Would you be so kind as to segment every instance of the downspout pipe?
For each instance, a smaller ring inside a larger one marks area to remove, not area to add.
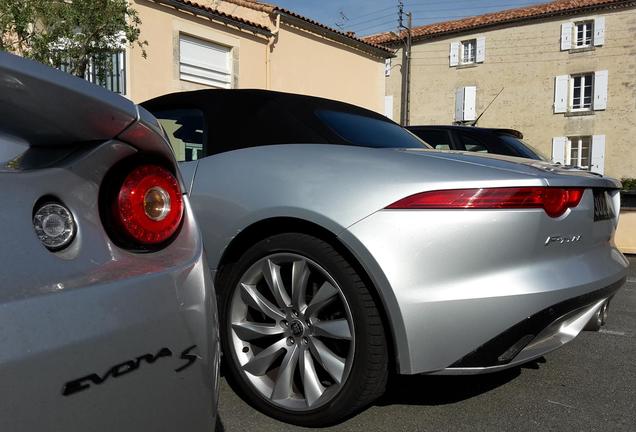
[[[266,89],[271,89],[271,54],[273,51],[274,44],[277,42],[280,29],[281,15],[280,13],[276,13],[275,24],[275,29],[271,33],[271,34],[268,38],[268,42],[266,46]]]

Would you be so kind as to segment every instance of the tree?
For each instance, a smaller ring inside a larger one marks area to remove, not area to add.
[[[126,44],[138,47],[145,59],[147,42],[140,39],[140,27],[141,21],[136,10],[129,5],[128,0],[0,0],[0,49],[37,60],[51,66],[64,69],[76,76],[84,77],[90,64],[101,80],[112,67],[112,55],[120,51]]]

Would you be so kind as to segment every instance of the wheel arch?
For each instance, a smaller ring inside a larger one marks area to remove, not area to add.
[[[277,234],[296,232],[314,236],[328,243],[350,263],[368,286],[378,306],[382,322],[386,330],[387,339],[387,345],[389,349],[389,369],[400,372],[398,338],[395,326],[386,303],[385,294],[381,292],[373,277],[346,243],[337,234],[321,225],[307,220],[293,217],[273,217],[258,221],[241,230],[231,241],[223,252],[218,264],[218,270],[215,276],[215,285],[220,289],[221,276],[225,267],[237,261],[245,250],[259,241]]]

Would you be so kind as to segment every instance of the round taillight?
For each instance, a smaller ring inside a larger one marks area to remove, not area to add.
[[[181,224],[184,208],[182,194],[177,180],[173,174],[164,168],[156,165],[142,165],[135,168],[126,176],[116,197],[115,210],[115,217],[127,235],[136,241],[145,244],[159,244],[169,239],[177,230]]]

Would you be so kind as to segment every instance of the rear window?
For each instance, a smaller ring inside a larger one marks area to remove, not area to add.
[[[521,157],[538,160],[549,161],[551,160],[527,143],[517,138],[506,134],[502,134],[498,136],[502,140],[508,145],[513,148],[516,153]]]
[[[414,130],[413,133],[423,140],[428,144],[437,150],[451,150],[451,140],[448,131],[443,130],[427,129],[421,129],[419,130]]]
[[[405,129],[394,123],[369,116],[365,116],[353,113],[331,110],[317,110],[316,114],[320,120],[324,122],[326,126],[349,144],[357,146],[379,148],[430,148],[427,144]]]
[[[155,112],[154,114],[166,133],[175,155],[178,162],[196,160],[204,156],[204,135],[205,123],[202,111],[195,109],[177,109]]]

